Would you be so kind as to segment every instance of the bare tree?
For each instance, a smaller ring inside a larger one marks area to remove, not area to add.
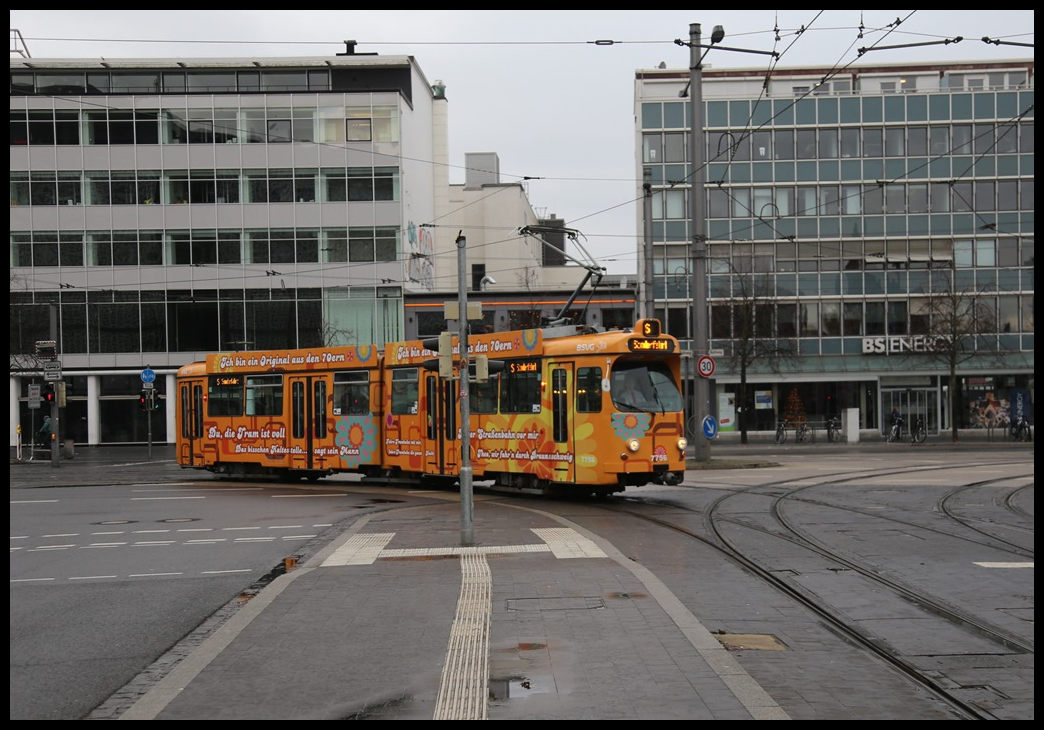
[[[734,289],[730,305],[723,305],[731,308],[732,348],[725,358],[729,368],[740,376],[737,393],[737,417],[742,443],[748,443],[749,414],[754,406],[746,391],[749,373],[756,368],[779,372],[781,365],[795,357],[797,352],[795,340],[776,337],[774,326],[773,275],[765,273],[738,273],[730,266],[733,273],[733,282],[739,286],[739,292]],[[723,310],[719,316],[730,316]]]
[[[960,365],[974,357],[983,355],[983,336],[997,333],[997,314],[994,294],[976,291],[972,285],[962,285],[958,272],[950,260],[948,269],[933,269],[931,290],[923,300],[912,299],[911,305],[919,308],[919,315],[928,318],[925,357],[947,368],[950,405],[952,441],[957,442],[960,410],[957,371]],[[1001,351],[995,345],[991,351],[999,356]]]
[[[321,346],[327,347],[344,346],[358,344],[355,338],[355,333],[353,329],[339,326],[329,319],[324,318],[320,330]]]
[[[516,277],[519,283],[520,287],[528,291],[532,291],[538,283],[539,275],[535,268],[530,266],[526,266],[516,273]]]

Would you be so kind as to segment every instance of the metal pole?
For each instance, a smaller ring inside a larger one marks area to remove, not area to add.
[[[655,314],[654,305],[654,289],[653,285],[654,275],[653,264],[652,211],[651,169],[646,167],[643,172],[643,180],[644,202],[643,206],[644,224],[644,244],[643,248],[644,254],[643,258],[644,266],[644,309],[642,316],[646,318],[653,318]]]
[[[472,469],[470,463],[470,421],[468,335],[466,250],[466,237],[459,234],[456,240],[458,251],[458,295],[459,351],[460,355],[459,368],[459,387],[461,450],[461,461],[459,479],[461,499],[461,546],[473,546],[473,518]]]
[[[691,254],[693,263],[692,361],[694,365],[699,356],[708,353],[708,328],[706,262],[707,257],[705,228],[706,224],[704,191],[705,177],[703,166],[704,136],[703,132],[702,77],[700,61],[701,26],[697,23],[690,23],[690,86],[691,122],[690,155],[693,168],[691,172],[691,210],[693,242]],[[693,383],[694,409],[699,425],[711,412],[709,400],[709,381],[697,373],[695,366],[692,370]],[[705,461],[710,459],[710,441],[698,434],[694,438],[694,460]]]
[[[59,457],[58,441],[59,427],[59,410],[57,392],[57,387],[56,385],[55,397],[51,404],[51,422],[50,445],[51,464],[52,468],[60,468]],[[54,303],[49,305],[50,331],[51,340],[55,342],[55,356],[59,356],[57,343],[58,341],[57,318],[57,307]]]

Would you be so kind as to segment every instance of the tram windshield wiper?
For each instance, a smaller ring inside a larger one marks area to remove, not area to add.
[[[652,384],[652,392],[655,399],[657,403],[661,409],[661,415],[665,415],[665,407],[660,399],[656,386]]]
[[[636,404],[624,401],[617,398],[613,399],[614,404],[619,408],[621,407],[629,409],[634,412],[650,412],[649,409],[640,406]]]

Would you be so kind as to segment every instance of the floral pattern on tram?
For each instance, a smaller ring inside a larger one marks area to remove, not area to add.
[[[650,428],[651,418],[650,413],[613,413],[611,419],[611,426],[615,434],[625,440],[642,438]]]
[[[350,468],[371,462],[377,448],[377,442],[376,438],[377,428],[372,415],[363,415],[359,416],[343,416],[337,419],[336,424],[337,434],[334,441],[340,448],[340,455],[345,466]]]
[[[597,439],[596,424],[585,416],[577,414],[574,430],[575,473],[577,482],[584,480],[593,480],[598,476],[599,457],[599,445]]]

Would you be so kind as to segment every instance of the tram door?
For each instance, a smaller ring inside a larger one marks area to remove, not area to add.
[[[309,375],[295,376],[287,376],[287,382],[290,392],[290,415],[289,432],[285,436],[289,452],[288,466],[297,469],[309,469],[322,468],[326,459],[317,460],[315,454],[316,449],[325,445],[330,436],[327,415],[328,403],[327,380],[321,376]]]
[[[459,405],[457,401],[457,382],[450,380],[444,380],[432,373],[426,373],[424,377],[423,390],[426,411],[425,416],[426,425],[425,434],[425,473],[435,475],[451,475],[455,476],[459,473],[460,445],[458,438],[459,414]]]
[[[178,398],[178,410],[180,421],[180,430],[178,442],[178,463],[184,466],[192,466],[196,467],[205,465],[200,439],[204,436],[204,395],[207,381],[201,379],[180,382]]]
[[[573,393],[574,386],[573,363],[550,362],[552,436],[556,452],[571,457],[553,462],[552,473],[552,481],[571,483],[575,481],[575,455],[573,432],[574,424],[572,403],[574,402]]]

